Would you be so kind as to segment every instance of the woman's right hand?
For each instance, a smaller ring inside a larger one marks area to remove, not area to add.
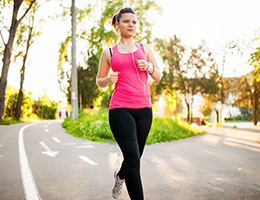
[[[114,84],[118,81],[118,75],[121,73],[119,72],[114,72],[108,77],[109,79],[109,83]]]

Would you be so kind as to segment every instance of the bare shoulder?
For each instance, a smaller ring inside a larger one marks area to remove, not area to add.
[[[148,44],[144,43],[141,44],[143,45],[145,49],[150,50],[151,50],[151,48]]]
[[[102,56],[105,56],[103,57],[108,58],[110,54],[109,52],[109,48],[105,48],[107,49],[103,50]]]
[[[153,55],[153,52],[151,48],[148,44],[144,43],[141,44],[143,45],[147,58],[148,58]]]
[[[107,63],[110,67],[111,65],[111,57],[109,48],[106,48],[103,52],[100,59],[102,63]]]

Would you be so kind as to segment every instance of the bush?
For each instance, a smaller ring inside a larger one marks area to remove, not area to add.
[[[109,127],[108,117],[108,113],[107,110],[102,109],[98,112],[94,110],[88,110],[87,112],[81,111],[79,112],[78,119],[75,121],[70,118],[66,118],[62,124],[62,127],[66,129],[66,131],[76,137],[77,137],[94,141],[101,142],[105,142],[114,143],[115,141]]]
[[[62,124],[63,128],[65,128],[68,133],[73,135],[73,136],[94,141],[98,142],[102,142],[115,143],[115,140],[110,130],[108,119],[108,112],[106,109],[102,109],[99,111],[89,110],[85,112],[80,110],[79,114],[78,119],[75,121],[70,118],[66,118]],[[176,140],[182,139],[193,136],[204,133],[201,130],[193,129],[181,122],[174,121],[170,118],[163,118],[155,117],[151,128],[150,133],[147,139],[147,144],[151,144]]]
[[[203,131],[192,128],[188,126],[183,122],[179,121],[175,121],[170,118],[164,118],[156,117],[153,122],[151,130],[147,140],[147,144],[151,144],[164,142],[182,139],[194,136],[203,133]]]
[[[238,115],[234,117],[236,121],[237,120],[242,120],[242,116],[240,115]]]

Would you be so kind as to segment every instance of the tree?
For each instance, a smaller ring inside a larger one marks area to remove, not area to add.
[[[242,77],[237,78],[234,83],[234,86],[237,90],[232,93],[237,96],[237,98],[233,105],[236,106],[242,107],[246,105],[250,105],[250,107],[252,110],[252,116],[254,125],[257,125],[258,119],[258,109],[260,101],[260,60],[259,33],[259,29],[254,36],[245,41],[245,40],[239,41],[241,40],[233,41],[230,44],[230,48],[235,49],[238,54],[242,56],[247,51],[251,52],[251,53],[247,62],[247,66],[250,65],[253,67],[253,70]]]
[[[24,53],[21,49],[15,57],[16,60],[20,55],[22,58],[22,66],[20,72],[21,79],[20,80],[20,87],[18,97],[18,99],[15,112],[15,116],[18,121],[20,119],[21,109],[23,98],[23,85],[25,77],[25,71],[26,63],[30,46],[32,45],[36,38],[37,38],[42,34],[41,30],[37,31],[35,25],[35,14],[39,7],[40,7],[39,3],[35,3],[32,8],[27,18],[28,24],[26,24],[22,22],[20,23],[20,27],[17,32],[17,40],[16,45],[17,43],[17,48],[20,46],[24,46],[25,44],[25,51]],[[29,35],[25,36],[26,32]],[[41,22],[42,20],[38,21]]]
[[[92,86],[96,84],[96,78],[95,78],[97,73],[99,61],[96,56],[97,55],[93,55],[85,62],[87,62],[87,66],[86,67],[80,66],[78,68],[78,84],[79,102],[79,106],[81,109],[85,108],[90,105],[93,105],[95,99],[99,96],[101,92],[98,87],[94,87]],[[69,82],[70,85],[67,96],[69,103],[71,103],[71,89],[70,91],[71,85],[71,79]]]
[[[24,2],[28,5],[20,19],[18,19],[18,13],[22,4],[25,0],[14,0],[13,3],[12,21],[11,24],[9,31],[9,35],[8,42],[5,44],[4,40],[3,42],[5,47],[4,49],[3,62],[2,73],[0,79],[0,121],[2,121],[2,117],[4,110],[5,94],[7,82],[7,78],[10,64],[13,45],[17,29],[19,25],[31,8],[36,1],[36,0],[29,1],[29,0]],[[2,8],[4,8],[6,3],[6,0],[4,0],[2,6]]]
[[[175,99],[175,105],[177,105],[177,98],[178,100],[177,93],[177,78],[179,75],[183,67],[183,57],[185,53],[186,49],[186,47],[181,44],[181,40],[175,35],[174,34],[173,38],[165,39],[156,38],[155,41],[155,50],[158,51],[167,67],[163,70],[161,82],[157,84],[157,91],[161,91],[165,96],[165,98]],[[175,117],[177,114],[177,112],[175,112]],[[174,110],[173,108],[172,113]]]
[[[228,99],[228,98],[232,91],[232,83],[234,79],[235,78],[223,78],[220,82],[220,77],[222,77],[218,75],[218,76],[211,78],[216,81],[211,83],[213,83],[213,85],[209,84],[208,88],[211,88],[211,92],[206,93],[202,93],[202,97],[204,98],[204,102],[202,107],[200,108],[200,112],[205,116],[210,116],[213,109],[215,111],[217,116],[219,116],[222,109],[222,108],[219,108],[216,106],[218,102],[221,102],[221,107],[222,107],[223,104],[222,103],[223,95],[224,97],[225,101],[225,105],[229,105],[233,104],[229,102]],[[222,81],[222,85],[221,83]],[[216,86],[217,84],[217,88]]]
[[[190,54],[187,61],[187,71],[186,76],[189,77],[189,87],[192,98],[191,105],[193,102],[193,96],[199,93],[203,95],[204,94],[211,94],[218,91],[218,83],[216,80],[218,76],[218,68],[216,63],[212,55],[212,52],[210,52],[204,40],[203,42],[197,46],[199,47],[195,48],[191,47],[190,52]],[[192,123],[193,114],[192,116],[192,108],[191,110],[191,116],[190,118]]]
[[[191,48],[189,49],[185,46],[181,44],[181,41],[176,35],[172,38],[168,39],[156,39],[156,50],[159,51],[162,58],[167,67],[163,70],[163,74],[162,79],[158,85],[161,91],[168,97],[170,95],[175,97],[177,103],[177,94],[182,95],[186,104],[187,108],[187,121],[192,123],[192,110],[193,96],[199,93],[204,94],[211,93],[217,89],[217,85],[216,80],[218,72],[217,66],[204,41],[196,48]]]
[[[252,90],[249,91],[250,93],[252,109],[253,113],[252,111],[254,125],[257,125],[258,119],[258,110],[260,98],[260,47],[258,47],[255,52],[252,53],[250,58],[249,60],[250,64],[254,67],[254,69],[252,73],[253,83],[253,93]],[[247,81],[246,84],[248,83]]]
[[[233,94],[237,96],[236,100],[233,105],[236,106],[240,107],[249,106],[252,110],[252,117],[254,125],[257,125],[258,119],[258,109],[260,102],[260,79],[258,78],[257,78],[260,72],[260,69],[256,66],[255,70],[249,73],[244,76],[239,78],[234,82],[234,86],[236,89]]]

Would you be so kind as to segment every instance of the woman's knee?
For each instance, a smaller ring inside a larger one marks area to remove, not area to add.
[[[129,166],[134,167],[138,166],[139,168],[140,164],[140,154],[138,149],[133,149],[131,150],[126,152],[124,156],[125,163]]]

